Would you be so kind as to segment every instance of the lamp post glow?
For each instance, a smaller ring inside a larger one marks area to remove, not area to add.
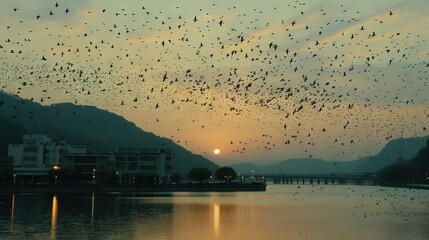
[[[250,176],[251,180],[251,181],[255,181],[256,179],[255,175],[255,171],[253,170],[251,170],[250,172],[251,174],[251,178]]]
[[[93,169],[92,182],[94,184],[95,184],[95,180],[96,174],[95,175],[96,171],[97,170]]]
[[[55,179],[54,183],[57,184],[58,182],[58,178],[57,173],[60,169],[60,166],[56,165],[55,166],[54,164],[53,169],[55,172]]]
[[[14,186],[16,183],[16,174],[14,174],[13,177],[14,177],[13,182]]]
[[[119,176],[119,184],[123,183],[122,182],[122,178],[121,174],[122,176],[121,172],[117,171],[119,172],[116,172],[116,175]]]

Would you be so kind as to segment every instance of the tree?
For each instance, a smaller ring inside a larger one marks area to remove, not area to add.
[[[391,183],[422,183],[427,184],[429,181],[429,141],[428,139],[426,146],[420,150],[416,156],[409,160],[405,162],[400,159],[397,163],[386,167],[379,172],[384,182]]]
[[[176,184],[180,183],[181,179],[181,177],[179,173],[173,173],[171,177],[171,182],[176,183]]]
[[[209,169],[205,168],[193,168],[188,174],[188,178],[194,181],[199,181],[197,182],[201,183],[209,179],[210,179],[211,173]]]
[[[401,163],[397,163],[386,167],[379,172],[381,176],[383,181],[389,183],[402,183],[406,181],[409,170],[409,167],[405,164]]]
[[[12,159],[8,157],[4,157],[4,160],[0,155],[0,183],[12,183],[13,179],[13,161]]]
[[[218,168],[215,174],[215,177],[220,180],[225,180],[226,183],[228,183],[232,180],[237,178],[237,174],[233,168],[229,167],[221,167],[219,168]]]

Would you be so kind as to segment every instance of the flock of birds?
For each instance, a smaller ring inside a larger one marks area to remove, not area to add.
[[[214,3],[209,5],[186,7],[178,5],[166,10],[162,7],[138,5],[121,7],[112,5],[79,7],[63,0],[33,11],[24,6],[2,6],[2,14],[8,16],[7,21],[0,21],[0,90],[44,104],[64,102],[86,105],[94,105],[125,116],[142,128],[173,139],[199,153],[208,153],[208,148],[197,137],[208,141],[212,136],[228,158],[271,152],[284,156],[287,151],[309,157],[320,156],[319,148],[335,152],[338,158],[370,154],[376,146],[381,146],[390,139],[403,136],[427,135],[429,113],[427,96],[429,63],[427,33],[419,28],[404,28],[405,14],[399,9],[387,9],[374,15],[367,15],[365,6],[360,10],[344,5],[325,6],[298,0],[285,2],[278,6],[267,5],[262,9],[245,6],[218,6]]]

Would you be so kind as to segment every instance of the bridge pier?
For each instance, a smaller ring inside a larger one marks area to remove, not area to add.
[[[266,182],[267,178],[275,184],[306,184],[306,181],[313,185],[317,183],[318,184],[325,184],[360,185],[364,184],[367,185],[374,185],[380,182],[379,176],[372,174],[263,174],[265,175],[259,174],[252,174],[250,175],[241,175],[242,180],[259,181]]]

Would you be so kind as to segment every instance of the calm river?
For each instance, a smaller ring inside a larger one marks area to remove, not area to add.
[[[429,190],[420,190],[357,186],[325,185],[269,185],[267,192],[211,193],[187,193],[121,194],[117,193],[107,194],[6,194],[0,195],[0,239],[145,239],[295,239],[367,239],[425,239],[429,239]]]

